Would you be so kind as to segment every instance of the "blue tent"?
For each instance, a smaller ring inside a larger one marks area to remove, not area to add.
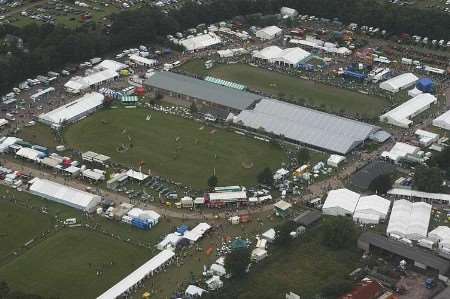
[[[180,234],[180,235],[184,235],[184,233],[190,228],[187,225],[183,224],[179,226],[176,230],[176,232]]]
[[[367,76],[366,75],[361,73],[348,70],[347,70],[345,71],[344,72],[344,76],[347,77],[354,79],[360,80],[364,80]]]
[[[416,86],[419,90],[425,93],[432,93],[433,89],[433,84],[434,86],[432,79],[428,78],[422,78],[417,82]]]

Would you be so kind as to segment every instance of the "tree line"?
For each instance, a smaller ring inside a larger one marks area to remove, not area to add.
[[[450,19],[444,14],[435,10],[390,6],[367,0],[225,0],[212,0],[201,5],[194,2],[188,2],[180,9],[164,12],[158,8],[150,7],[122,12],[112,16],[112,29],[101,28],[94,22],[86,24],[76,29],[71,29],[56,25],[33,23],[20,28],[8,24],[0,26],[0,94],[7,92],[14,86],[27,78],[46,73],[50,70],[58,70],[71,63],[79,63],[84,60],[96,56],[102,56],[120,49],[142,43],[167,43],[165,35],[189,28],[201,23],[208,24],[241,16],[240,20],[262,24],[261,15],[276,14],[283,5],[297,9],[300,13],[329,18],[337,17],[345,23],[354,22],[382,28],[397,34],[404,32],[439,39],[450,35]],[[14,45],[4,43],[4,37],[8,34],[23,38],[25,48],[19,49]],[[272,22],[277,19],[273,16],[268,19]]]

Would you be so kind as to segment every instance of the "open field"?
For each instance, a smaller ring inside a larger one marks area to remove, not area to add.
[[[130,272],[135,269],[151,257],[147,249],[131,245],[100,234],[79,229],[68,229],[57,233],[6,265],[0,268],[0,278],[6,281],[14,289],[49,297],[54,296],[61,298],[94,298]],[[104,271],[101,275],[97,277],[97,271]]]
[[[113,109],[99,112],[68,128],[64,137],[66,142],[70,147],[82,150],[91,150],[111,156],[114,161],[137,168],[140,160],[145,161],[143,171],[150,169],[153,173],[169,177],[179,182],[190,184],[196,188],[206,188],[207,178],[215,172],[219,179],[219,184],[224,185],[232,184],[251,185],[256,183],[256,175],[266,166],[274,168],[280,166],[282,161],[285,157],[281,149],[273,145],[238,135],[224,130],[208,127],[194,121],[143,109]],[[120,145],[124,145],[125,151],[119,151]],[[146,115],[151,115],[151,119],[147,121]]]
[[[193,60],[179,67],[182,70],[189,73],[203,76],[210,75],[219,78],[240,83],[248,86],[249,90],[260,91],[269,94],[276,98],[281,97],[286,97],[301,104],[304,103],[317,107],[321,107],[331,112],[338,112],[343,111],[362,114],[365,114],[370,117],[378,116],[388,104],[387,100],[383,98],[359,93],[322,84],[302,79],[271,71],[242,64],[220,64],[207,71],[204,67],[202,60]]]
[[[0,198],[0,260],[2,259],[16,249],[50,228],[52,223],[50,217],[42,214],[38,210],[33,210],[17,205],[13,204],[6,200]]]
[[[40,123],[36,123],[33,127],[25,127],[21,129],[17,135],[17,137],[21,138],[26,141],[35,144],[37,144],[51,148],[55,148],[59,144],[56,139],[56,136],[51,128]]]
[[[162,219],[158,225],[150,231],[143,231],[128,225],[97,216],[86,217],[76,210],[62,205],[45,200],[24,192],[19,192],[0,185],[0,256],[1,260],[0,269],[0,281],[5,280],[14,289],[45,296],[57,296],[61,298],[94,298],[124,277],[158,252],[154,245],[166,234],[182,223],[181,220]],[[88,231],[82,228],[65,228],[55,231],[54,226],[56,219],[64,219],[68,217],[76,217],[78,222],[84,224],[89,224],[96,231]],[[25,249],[22,244],[35,237],[39,237],[29,248]],[[41,233],[45,231],[52,231],[49,235],[43,238]],[[194,226],[198,222],[184,221],[187,225]],[[17,251],[18,255],[11,255],[2,259],[12,251]],[[97,276],[96,271],[103,268],[103,275]],[[46,208],[46,215],[40,212],[41,208]],[[151,248],[144,248],[135,244],[142,244]],[[109,265],[112,260],[114,265]]]

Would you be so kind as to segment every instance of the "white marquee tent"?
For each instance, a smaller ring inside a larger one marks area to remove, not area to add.
[[[405,73],[400,75],[382,82],[379,86],[380,88],[390,92],[395,93],[401,90],[409,87],[413,85],[417,82],[419,78],[413,74],[411,73]]]
[[[256,31],[256,33],[255,34],[257,38],[259,38],[263,40],[270,40],[275,38],[276,37],[281,35],[282,33],[282,29],[276,26],[269,26]]]
[[[431,104],[437,103],[437,98],[431,94],[425,93],[424,94],[420,94],[386,113],[380,116],[380,121],[404,128],[407,128],[414,122],[410,119],[430,108]]]
[[[91,87],[100,85],[104,83],[112,80],[120,76],[116,71],[109,69],[104,69],[104,70],[96,72],[84,77],[74,77],[65,84],[64,86],[67,92],[72,93],[78,93]]]
[[[103,105],[104,96],[101,94],[96,92],[92,92],[87,94],[76,100],[64,105],[57,108],[49,112],[39,115],[38,120],[48,125],[52,126],[52,125],[56,126],[60,125],[64,121],[71,123],[75,122],[85,116],[93,112]]]
[[[152,275],[159,269],[170,262],[175,255],[174,251],[167,250],[163,250],[151,259],[130,274],[108,290],[98,297],[96,299],[114,299],[119,297],[125,294],[130,291],[140,282],[147,277]]]
[[[435,119],[434,119],[432,123],[434,127],[435,126],[450,131],[450,110],[448,110],[448,111],[441,115]]]
[[[396,163],[400,162],[400,161],[408,155],[414,155],[421,149],[417,147],[406,143],[398,142],[390,149],[392,150],[388,151],[384,151],[381,155],[383,158],[388,159]]]
[[[182,45],[186,48],[187,51],[193,51],[206,48],[217,44],[220,44],[222,41],[220,37],[214,33],[211,32],[207,34],[203,34],[188,38],[181,40],[177,42]]]
[[[332,190],[329,192],[327,197],[322,208],[323,214],[337,216],[341,215],[342,216],[349,215],[353,214],[360,198],[360,194],[347,189],[339,189],[335,190]]]
[[[437,243],[438,243],[439,248],[446,248],[450,250],[450,227],[446,226],[439,226],[433,230],[429,232],[428,237],[428,239],[430,239]]]
[[[419,240],[427,237],[428,230],[431,214],[432,205],[422,202],[417,202],[413,203],[402,199],[394,202],[387,230],[387,235],[394,234],[412,240]]]
[[[94,212],[96,207],[101,201],[101,197],[97,195],[80,190],[54,182],[44,179],[35,178],[35,179],[29,189],[32,194],[78,209],[89,213]]]
[[[381,220],[386,218],[389,211],[390,205],[390,201],[384,198],[377,195],[372,195],[368,196],[361,196],[355,209],[355,212],[353,217],[354,221],[362,223],[377,223]]]

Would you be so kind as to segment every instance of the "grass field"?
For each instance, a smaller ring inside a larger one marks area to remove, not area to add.
[[[275,97],[286,97],[301,104],[304,103],[317,107],[321,107],[331,112],[339,112],[344,111],[353,113],[357,113],[371,117],[379,115],[388,104],[387,100],[383,98],[359,93],[344,89],[337,88],[307,80],[297,78],[271,71],[242,64],[220,64],[207,71],[204,67],[202,60],[192,60],[179,68],[189,73],[203,76],[210,75],[219,78],[240,83],[248,86],[251,90],[264,92]]]
[[[48,126],[46,126],[40,123],[36,123],[33,127],[25,127],[21,129],[17,135],[17,137],[21,138],[26,141],[35,144],[37,144],[51,148],[55,148],[58,144],[57,140],[53,130]]]
[[[8,255],[16,249],[37,236],[51,227],[51,219],[37,211],[13,204],[4,200],[0,200],[0,260]]]
[[[144,170],[151,169],[153,173],[169,177],[179,182],[190,184],[195,188],[202,188],[206,187],[208,177],[215,171],[221,185],[236,184],[251,185],[256,183],[256,176],[265,166],[278,167],[285,157],[283,152],[276,146],[242,136],[223,130],[204,126],[203,124],[177,117],[143,109],[113,109],[100,112],[68,128],[64,137],[66,143],[70,146],[84,151],[91,150],[111,156],[114,161],[137,168],[139,161],[145,161]],[[124,153],[117,150],[123,143],[128,149]],[[151,115],[151,120],[146,121],[146,115]]]
[[[117,282],[147,260],[158,253],[154,245],[166,234],[182,223],[194,226],[197,222],[174,219],[162,219],[158,225],[150,231],[143,231],[121,223],[97,216],[86,217],[76,210],[62,205],[45,200],[24,192],[19,192],[0,185],[0,281],[4,280],[14,289],[48,297],[71,298],[94,298]],[[69,217],[76,217],[79,223],[96,227],[96,231],[89,231],[79,228],[66,228],[55,232],[54,227],[57,218],[64,219]],[[37,240],[32,245],[26,249],[22,245],[33,238]],[[39,238],[42,232],[49,230],[53,232],[43,239]],[[96,271],[101,268],[105,268],[102,276],[97,277]],[[136,243],[147,245],[149,249],[137,246]],[[48,214],[44,214],[39,211],[45,207]],[[114,234],[119,240],[111,238],[109,234]],[[13,251],[19,255],[7,255]],[[108,264],[113,260],[113,265]]]
[[[68,229],[60,232],[34,247],[33,249],[18,257],[12,262],[0,268],[0,278],[6,281],[14,289],[37,294],[48,297],[53,296],[61,298],[94,298],[110,287],[119,280],[142,264],[151,257],[149,251],[144,248],[134,246],[97,233],[85,231],[80,229]],[[104,271],[100,277],[96,275],[98,270]]]

